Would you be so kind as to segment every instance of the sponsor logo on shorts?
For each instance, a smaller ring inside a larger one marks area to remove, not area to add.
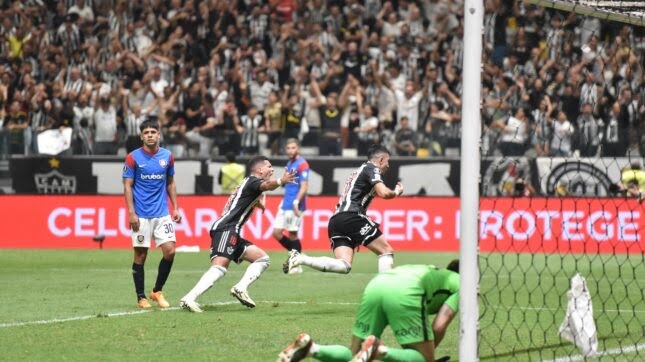
[[[371,227],[369,223],[367,223],[359,231],[361,235],[366,235],[369,231]]]
[[[360,321],[356,321],[355,323],[355,327],[361,331],[362,333],[366,333],[369,331],[370,325],[366,323]]]
[[[421,336],[422,334],[422,328],[419,326],[412,326],[414,327],[405,328],[394,331],[395,336],[399,337],[414,336]]]

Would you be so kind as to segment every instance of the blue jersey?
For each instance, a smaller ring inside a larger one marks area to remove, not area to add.
[[[153,154],[147,152],[142,148],[138,148],[127,155],[124,164],[122,177],[134,180],[132,189],[133,195],[134,208],[137,216],[145,218],[155,218],[165,216],[169,214],[167,189],[167,178],[174,175],[174,158],[170,151],[160,147],[157,152]]]
[[[287,162],[287,172],[294,170],[296,171],[296,178],[294,183],[286,183],[284,187],[285,189],[284,198],[281,207],[284,210],[293,210],[293,202],[297,196],[303,181],[308,181],[309,173],[309,166],[307,162],[300,154],[295,160]],[[306,210],[306,195],[304,195],[299,205],[299,210],[303,211]]]

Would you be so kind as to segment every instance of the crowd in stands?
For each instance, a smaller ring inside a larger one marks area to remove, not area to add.
[[[464,15],[463,0],[218,0],[202,1],[180,0],[33,0],[11,1],[0,1],[0,92],[1,154],[38,154],[37,134],[48,129],[73,128],[73,139],[68,154],[113,155],[139,147],[138,126],[144,119],[158,119],[163,132],[162,143],[178,157],[208,157],[233,151],[238,155],[280,154],[282,141],[295,136],[320,155],[341,155],[350,148],[363,155],[371,143],[382,142],[396,155],[423,157],[450,154],[459,147],[462,123],[461,105]],[[622,156],[645,151],[645,92],[643,71],[645,44],[643,30],[625,24],[558,12],[511,0],[486,0],[482,84],[483,152],[488,155],[523,156]]]

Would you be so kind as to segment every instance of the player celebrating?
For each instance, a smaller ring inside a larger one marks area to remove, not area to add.
[[[145,120],[140,126],[141,138],[143,142],[143,146],[133,151],[126,156],[123,172],[124,191],[129,218],[129,225],[132,232],[131,238],[134,250],[134,260],[132,266],[132,271],[139,308],[151,308],[150,302],[146,299],[144,284],[144,266],[151,241],[154,237],[156,247],[161,248],[163,255],[158,267],[158,272],[155,286],[150,294],[150,298],[158,303],[159,307],[166,308],[169,304],[162,293],[162,289],[169,275],[174,260],[176,239],[173,222],[181,222],[181,216],[178,209],[174,177],[174,159],[170,151],[159,146],[160,135],[158,121]],[[172,219],[169,213],[167,198],[169,197],[173,207]]]
[[[301,243],[298,237],[298,231],[302,219],[302,215],[306,209],[306,197],[308,186],[309,166],[307,162],[299,153],[299,141],[293,137],[287,140],[285,147],[289,160],[286,169],[289,171],[295,171],[296,177],[295,182],[286,184],[284,197],[279,207],[274,223],[273,237],[280,242],[283,247],[289,251],[294,250],[301,252],[302,248]],[[302,267],[295,267],[289,272],[294,273],[302,273]],[[282,234],[286,228],[288,236]]]
[[[255,156],[248,162],[249,176],[245,178],[230,196],[219,218],[213,224],[210,231],[211,243],[211,265],[194,287],[180,300],[180,304],[183,308],[193,312],[203,312],[201,307],[195,300],[211,287],[214,283],[225,275],[231,260],[239,264],[243,259],[251,263],[239,282],[231,288],[230,293],[242,304],[250,308],[255,307],[255,303],[248,294],[247,290],[250,284],[257,280],[270,264],[269,256],[261,249],[243,238],[240,233],[243,226],[250,216],[254,207],[265,208],[260,199],[264,191],[273,190],[282,185],[294,181],[295,172],[285,172],[280,179],[270,179],[274,171],[271,164],[265,156]]]
[[[351,350],[345,346],[335,345],[316,345],[309,335],[303,333],[298,336],[294,342],[279,354],[278,362],[295,362],[311,356],[320,361],[342,361],[365,362],[374,360],[412,362],[435,361],[434,352],[444,336],[448,326],[458,311],[459,303],[459,260],[452,260],[446,269],[440,269],[431,265],[404,265],[376,275],[367,285],[362,296],[352,332]],[[398,349],[383,346],[379,339],[388,324],[392,329],[397,341],[404,348]],[[436,314],[430,329],[426,321],[426,316]],[[449,359],[444,357],[436,361]]]
[[[334,214],[329,221],[328,233],[335,258],[325,257],[313,257],[302,254],[296,250],[292,250],[282,270],[286,273],[301,265],[305,265],[324,272],[350,273],[354,251],[361,244],[379,256],[378,267],[379,273],[393,268],[393,250],[379,229],[379,225],[370,219],[366,214],[367,208],[375,195],[385,199],[391,199],[401,195],[404,189],[399,181],[393,190],[384,185],[381,175],[389,168],[390,152],[383,146],[377,145],[370,148],[368,152],[368,161],[362,164],[347,180]]]

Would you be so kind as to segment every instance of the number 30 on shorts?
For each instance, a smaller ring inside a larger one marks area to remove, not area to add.
[[[162,225],[164,233],[169,234],[174,233],[174,225],[171,223],[166,223]]]

